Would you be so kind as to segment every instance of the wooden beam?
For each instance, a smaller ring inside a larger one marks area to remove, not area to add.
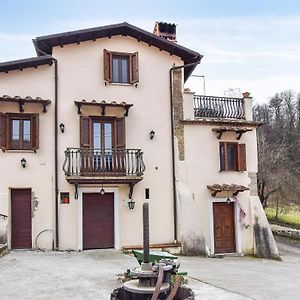
[[[105,116],[105,111],[106,107],[103,103],[101,106],[102,112],[101,110],[101,115],[104,116]]]
[[[19,107],[19,112],[23,113],[24,111],[24,101],[20,100],[18,101]]]
[[[120,103],[115,103],[117,102],[111,103],[106,103],[105,101],[101,102],[91,101],[93,102],[81,101],[74,101],[75,105],[76,105],[78,110],[77,111],[78,114],[81,114],[81,107],[84,106],[97,106],[101,108],[101,115],[103,116],[105,115],[105,111],[107,107],[123,108],[124,110],[124,116],[128,116],[129,112],[129,109],[134,105],[132,104],[128,104],[124,102]]]
[[[81,104],[80,103],[76,103],[77,107],[77,113],[80,114],[81,114]]]
[[[12,97],[7,96],[3,95],[5,96],[0,97],[0,102],[17,103],[19,106],[19,112],[22,113],[25,111],[24,106],[28,103],[33,104],[37,104],[42,106],[43,107],[43,111],[44,113],[47,112],[47,106],[52,103],[51,102],[50,100],[44,100],[38,97],[34,99],[30,97],[28,97],[22,98],[17,96],[12,98]]]
[[[220,140],[224,132],[222,129],[221,131],[219,131],[217,135],[217,139]]]

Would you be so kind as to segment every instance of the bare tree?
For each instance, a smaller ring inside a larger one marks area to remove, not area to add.
[[[279,200],[287,202],[295,202],[300,201],[298,197],[300,190],[299,182],[300,176],[300,139],[299,135],[300,131],[300,96],[295,97],[295,93],[290,90],[275,94],[267,104],[257,105],[253,108],[254,119],[264,123],[265,125],[258,129],[258,159],[259,163],[258,174],[258,192],[263,207],[267,207],[269,199]]]

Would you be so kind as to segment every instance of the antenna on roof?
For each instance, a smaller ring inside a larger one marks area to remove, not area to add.
[[[205,76],[203,75],[191,75],[191,77],[202,78],[203,80],[203,95],[206,95],[205,78]]]

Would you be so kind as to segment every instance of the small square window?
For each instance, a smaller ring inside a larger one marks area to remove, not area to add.
[[[136,84],[139,80],[139,74],[138,53],[136,52],[132,53],[114,52],[109,51],[104,49],[103,57],[104,61],[103,60],[104,70],[104,80],[107,82],[112,83],[131,84]]]
[[[149,188],[145,188],[145,199],[148,199],[146,200],[150,199],[150,189]]]
[[[0,113],[0,149],[19,150],[35,150],[39,148],[39,116],[35,114],[8,114]]]
[[[69,204],[70,202],[70,197],[68,192],[61,192],[60,195],[61,204]]]
[[[246,149],[245,144],[240,144],[232,142],[221,142],[219,147],[220,151],[220,170],[223,171],[245,171],[246,169]]]

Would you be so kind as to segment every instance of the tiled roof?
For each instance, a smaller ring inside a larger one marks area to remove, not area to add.
[[[17,60],[4,62],[0,63],[0,72],[6,72],[14,70],[22,70],[27,68],[36,67],[43,65],[52,65],[53,61],[51,55],[45,55],[43,56],[35,57]]]

